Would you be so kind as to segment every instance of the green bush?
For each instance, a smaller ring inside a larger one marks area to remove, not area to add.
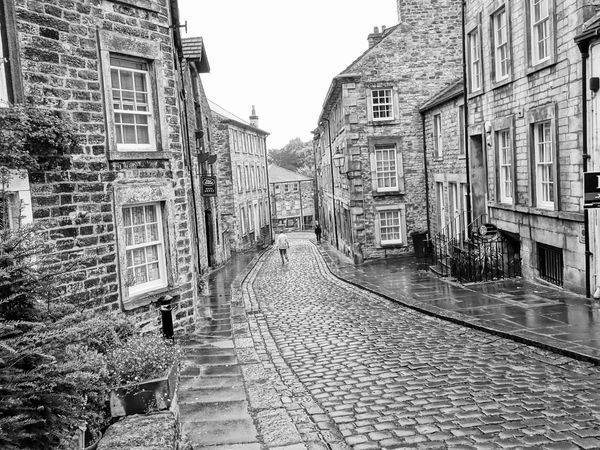
[[[132,337],[121,346],[116,348],[107,355],[107,365],[111,386],[140,383],[142,381],[163,376],[172,365],[179,362],[181,355],[181,350],[179,346],[166,340],[161,336],[153,334],[145,334]]]

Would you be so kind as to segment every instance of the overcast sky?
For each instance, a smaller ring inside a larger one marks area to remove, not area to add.
[[[315,129],[324,99],[332,78],[343,70],[367,48],[367,35],[372,32],[374,26],[391,26],[397,23],[396,0],[179,0],[181,23],[188,21],[188,34],[182,29],[182,37],[203,37],[211,70],[209,74],[203,74],[202,81],[208,98],[229,111],[247,120],[253,104],[259,117],[259,126],[270,133],[267,142],[268,148],[281,148],[291,139],[298,137],[305,141],[312,139],[311,131]]]

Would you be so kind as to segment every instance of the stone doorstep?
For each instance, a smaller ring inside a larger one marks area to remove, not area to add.
[[[243,380],[241,376],[215,377],[206,377],[195,376],[191,377],[181,377],[178,391],[183,392],[187,389],[202,389],[219,388],[243,386]]]
[[[245,419],[233,420],[224,420],[205,422],[183,422],[181,428],[183,438],[192,444],[194,448],[201,448],[208,445],[218,445],[221,447],[226,444],[246,444],[242,448],[247,449],[251,449],[247,444],[257,444],[257,432],[253,422],[250,418]]]
[[[181,389],[178,397],[180,405],[190,403],[194,404],[211,403],[217,403],[235,401],[242,401],[246,399],[245,389],[241,384],[236,386],[214,387],[209,387],[197,389]]]
[[[186,423],[193,422],[208,422],[251,419],[248,412],[248,404],[246,400],[240,401],[230,401],[213,403],[185,404],[180,404],[179,407],[181,421]]]
[[[199,366],[217,366],[224,365],[229,366],[238,364],[237,358],[233,355],[207,355],[199,356],[191,355],[186,352],[186,356],[183,360],[187,365],[192,366],[192,365]]]

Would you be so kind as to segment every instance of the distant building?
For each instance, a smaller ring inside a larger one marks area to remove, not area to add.
[[[218,163],[217,185],[219,193],[223,230],[230,244],[232,251],[241,252],[255,247],[271,244],[271,229],[269,217],[269,199],[266,142],[267,132],[258,128],[258,117],[253,106],[249,122],[238,117],[213,102],[209,102],[212,113],[212,140],[218,156]]]
[[[283,228],[289,231],[299,230],[312,229],[315,216],[314,205],[314,194],[313,179],[304,175],[289,170],[276,165],[271,165],[268,167],[271,198],[271,205],[272,223],[274,229]]]
[[[388,29],[377,29],[368,36],[369,48],[334,79],[325,98],[315,134],[316,171],[319,194],[319,216],[334,245],[357,262],[374,258],[380,258],[412,251],[411,232],[427,231],[425,179],[423,152],[422,121],[419,109],[432,95],[460,76],[462,68],[462,60],[460,24],[461,0],[404,0],[398,2],[399,24]]]

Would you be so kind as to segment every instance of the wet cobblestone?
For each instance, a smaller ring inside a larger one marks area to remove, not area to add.
[[[288,415],[308,448],[397,448],[416,447],[427,448],[594,448],[600,435],[599,370],[594,366],[423,315],[342,282],[330,274],[313,244],[305,240],[291,239],[290,264],[282,265],[277,255],[270,253],[242,286],[251,339],[256,353],[244,349],[244,354],[259,358],[270,380],[269,388],[277,392]],[[249,337],[244,337],[239,348],[249,349]]]

